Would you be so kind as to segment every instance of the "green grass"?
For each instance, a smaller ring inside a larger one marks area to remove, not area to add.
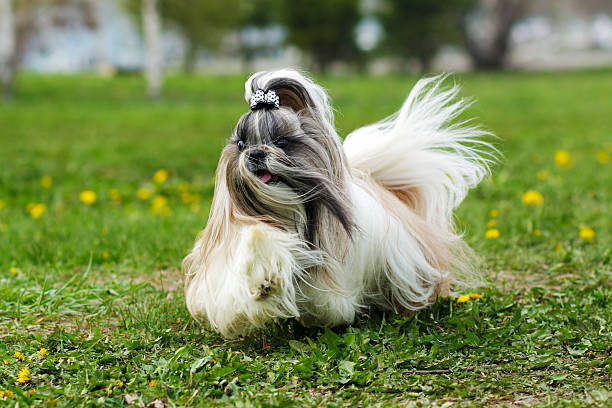
[[[498,135],[503,161],[458,210],[458,220],[468,241],[481,256],[488,286],[475,289],[483,298],[459,304],[448,298],[439,300],[433,308],[409,317],[372,312],[359,318],[353,326],[324,330],[306,329],[288,321],[243,339],[228,341],[193,322],[185,308],[179,269],[181,260],[205,223],[212,195],[212,179],[220,150],[239,116],[248,108],[242,97],[243,77],[172,77],[167,80],[164,99],[154,104],[144,98],[144,85],[139,78],[54,77],[22,76],[18,84],[19,96],[13,104],[0,104],[0,281],[0,390],[15,393],[0,399],[0,405],[125,406],[133,395],[145,404],[156,401],[175,406],[316,406],[386,405],[435,406],[465,405],[612,406],[612,265],[612,163],[601,163],[612,151],[612,70],[567,73],[481,74],[455,77],[463,87],[463,95],[478,99],[468,113]],[[408,77],[331,77],[320,79],[329,90],[338,110],[337,124],[341,135],[395,111],[417,78]],[[137,193],[141,187],[167,199],[158,215],[152,212],[152,198],[141,200]],[[523,205],[521,198],[529,189],[542,193],[543,205]],[[498,239],[485,239],[492,209],[499,211],[495,227],[500,234]],[[564,149],[572,156],[568,169],[555,165],[555,152]],[[92,189],[98,197],[91,206],[80,202],[79,192]],[[33,219],[26,208],[32,203],[44,203],[45,212]],[[170,177],[162,184],[153,183],[153,174],[167,168]],[[580,227],[587,226],[596,232],[592,240],[580,239]],[[18,371],[28,366],[29,382],[17,384]],[[43,175],[53,178],[49,189],[40,185]],[[111,189],[119,189],[119,201],[108,196]],[[23,353],[23,362],[14,358],[14,352]],[[46,356],[36,354],[42,348],[49,349]]]

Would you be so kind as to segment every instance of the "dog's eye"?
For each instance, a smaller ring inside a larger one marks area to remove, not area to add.
[[[289,143],[289,141],[285,138],[279,138],[273,142],[276,147],[282,148],[286,147]]]
[[[245,147],[245,142],[241,140],[240,139],[237,143],[237,146],[239,150],[243,150]]]

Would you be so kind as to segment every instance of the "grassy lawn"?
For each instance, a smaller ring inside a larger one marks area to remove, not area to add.
[[[194,323],[185,308],[179,265],[206,219],[212,196],[212,180],[219,153],[237,118],[249,108],[242,98],[243,77],[174,77],[167,80],[165,98],[154,104],[146,100],[140,78],[51,77],[21,76],[17,101],[0,105],[0,405],[28,406],[143,406],[157,400],[157,406],[317,406],[445,406],[458,405],[519,406],[612,406],[612,94],[612,70],[567,73],[478,74],[455,77],[463,86],[463,95],[478,99],[468,113],[498,135],[503,161],[458,210],[458,220],[470,244],[481,255],[486,287],[465,289],[483,296],[463,303],[445,297],[432,308],[410,317],[372,312],[359,318],[353,326],[323,330],[304,329],[294,322],[284,322],[262,333],[230,342]],[[356,127],[382,118],[397,109],[417,78],[409,77],[373,78],[322,78],[338,109],[337,124],[343,136]]]

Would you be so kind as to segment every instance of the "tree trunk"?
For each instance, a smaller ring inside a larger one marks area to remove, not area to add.
[[[183,61],[183,69],[184,73],[188,74],[192,74],[195,70],[197,59],[197,53],[198,49],[195,44],[196,43],[192,39],[188,39],[188,44],[186,52]]]
[[[157,6],[157,0],[142,0],[142,14],[146,48],[145,75],[147,82],[149,98],[157,98],[160,96],[162,83],[161,29],[160,17]]]
[[[482,39],[475,38],[470,32],[467,22],[464,20],[461,27],[465,45],[468,52],[476,69],[497,70],[504,68],[507,54],[509,50],[509,39],[511,30],[516,21],[523,16],[527,4],[526,0],[496,0],[486,13],[488,18],[492,20],[494,31],[490,36],[490,38]]]
[[[15,74],[14,70],[16,65],[14,61],[16,57],[15,52],[15,26],[14,15],[12,5],[12,0],[0,0],[0,84],[4,98],[8,100],[12,98],[13,94],[13,83]]]

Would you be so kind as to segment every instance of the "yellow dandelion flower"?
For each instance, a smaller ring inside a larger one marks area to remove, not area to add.
[[[496,218],[498,217],[500,213],[499,210],[495,209],[494,209],[492,210],[491,210],[489,214],[491,218]]]
[[[123,387],[124,383],[122,380],[117,380],[115,381],[118,387],[121,388]]]
[[[579,233],[579,237],[584,240],[589,240],[589,241],[593,239],[595,235],[595,231],[589,227],[587,226],[581,226],[580,229]]]
[[[29,382],[30,378],[29,376],[30,374],[28,366],[24,367],[18,372],[17,382],[21,384],[25,384],[25,383]]]
[[[456,302],[457,304],[466,302],[471,298],[467,295],[460,295],[456,300]]]
[[[537,228],[534,232],[534,235],[539,236],[541,235],[541,231],[538,229]]]
[[[40,181],[41,186],[44,188],[48,189],[52,186],[53,182],[52,178],[49,176],[43,176]]]
[[[139,189],[138,188],[137,194],[139,199],[144,200],[148,200],[151,196],[151,191],[148,189],[143,187]]]
[[[0,398],[10,398],[14,396],[15,395],[14,392],[13,392],[9,390],[4,390],[6,391],[0,391]]]
[[[10,269],[10,273],[13,275],[17,275],[20,271],[20,269],[19,268],[11,267]]]
[[[499,238],[500,234],[499,230],[495,229],[490,229],[485,232],[485,237],[488,239],[495,239]]]
[[[178,191],[182,193],[183,192],[187,192],[190,188],[190,183],[186,181],[181,181],[178,187]]]
[[[545,180],[550,176],[550,172],[547,170],[541,170],[537,172],[537,178],[540,180]]]
[[[157,214],[161,214],[165,207],[167,202],[167,198],[163,196],[159,195],[158,195],[154,197],[152,201],[151,208],[152,213]]]
[[[467,295],[470,299],[478,299],[482,298],[482,295],[475,293],[471,293]]]
[[[107,251],[103,251],[102,255],[103,259],[108,260],[110,257],[110,253]]]
[[[5,365],[8,365],[8,362],[5,358],[3,361]]]
[[[91,205],[95,203],[97,198],[97,196],[95,192],[90,190],[85,190],[80,193],[79,196],[80,201],[87,205]]]
[[[560,252],[562,248],[560,244],[557,244],[554,249],[555,252]]]
[[[17,360],[22,361],[24,360],[24,356],[21,352],[17,351],[14,354],[14,356]]]
[[[572,158],[569,152],[565,150],[557,150],[555,153],[554,158],[555,162],[558,167],[564,168],[568,168],[572,166],[573,159]]]
[[[598,161],[602,164],[606,164],[610,162],[610,154],[606,151],[600,151],[596,153],[596,157]]]
[[[26,208],[26,209],[31,217],[31,218],[36,219],[40,218],[44,213],[46,210],[46,205],[42,203],[30,203]]]
[[[119,190],[117,189],[110,189],[108,193],[110,199],[116,202],[120,201],[121,199],[121,194]]]
[[[156,383],[156,380],[154,379],[152,379],[149,384],[149,387],[155,387]]]
[[[186,204],[191,202],[191,197],[192,195],[188,192],[186,191],[181,193],[181,201]]]
[[[542,194],[538,192],[533,190],[529,190],[522,196],[522,200],[523,204],[528,205],[540,205],[542,204],[544,199],[543,198]]]
[[[165,169],[160,169],[155,172],[155,173],[153,177],[153,181],[157,184],[161,184],[165,182],[167,179],[169,174],[167,170]]]
[[[0,210],[2,210],[5,206],[5,204],[3,200],[0,200]]]
[[[496,225],[496,220],[492,219],[494,220],[490,220],[487,224],[487,228],[494,228]]]

